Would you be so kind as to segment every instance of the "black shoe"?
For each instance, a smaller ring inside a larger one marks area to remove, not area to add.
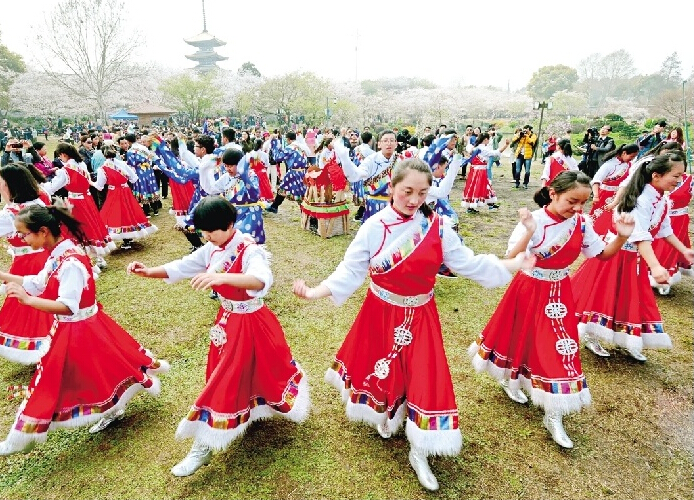
[[[528,185],[526,184],[524,184],[523,187],[523,189],[527,190],[528,189]]]
[[[477,214],[480,212],[477,210],[472,208],[468,208],[467,211],[468,214]]]
[[[520,189],[520,185],[518,184],[517,184],[512,188],[515,189]]]
[[[211,298],[209,299],[218,300],[219,298],[219,296],[217,292],[213,290],[212,292],[211,290],[209,297]]]
[[[267,212],[277,214],[278,212],[277,208],[273,207],[274,206],[270,206],[265,209],[266,211]]]

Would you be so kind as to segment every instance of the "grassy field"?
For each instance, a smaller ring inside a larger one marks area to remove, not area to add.
[[[98,280],[98,297],[107,312],[146,346],[171,363],[171,372],[162,376],[162,394],[157,398],[139,394],[128,407],[125,418],[100,434],[90,435],[86,429],[56,431],[30,454],[0,458],[0,498],[129,498],[133,499],[216,498],[341,498],[348,499],[377,498],[573,498],[692,498],[692,464],[694,444],[692,429],[692,281],[689,277],[673,288],[670,296],[657,298],[674,345],[673,351],[646,351],[649,360],[642,365],[617,350],[606,360],[580,350],[594,401],[592,407],[565,419],[566,430],[576,445],[572,451],[558,448],[541,425],[542,411],[534,406],[513,404],[489,377],[474,373],[465,351],[491,315],[505,289],[487,290],[465,279],[438,281],[435,291],[459,409],[464,446],[459,456],[430,460],[442,488],[432,495],[421,488],[407,460],[408,443],[402,433],[385,442],[369,427],[348,422],[337,393],[323,382],[323,375],[356,314],[366,291],[365,285],[339,309],[326,300],[306,304],[291,295],[291,282],[300,276],[315,285],[337,266],[354,233],[325,240],[300,229],[298,205],[284,202],[278,215],[266,216],[267,246],[272,253],[275,284],[266,302],[282,323],[294,355],[308,373],[313,406],[310,420],[300,426],[280,419],[255,423],[245,436],[190,478],[174,478],[168,470],[187,453],[191,442],[175,442],[174,430],[203,385],[208,336],[218,305],[204,293],[192,292],[187,282],[169,286],[160,281],[141,279],[125,274],[125,265],[134,258],[154,266],[183,256],[189,247],[183,236],[172,229],[174,219],[164,211],[153,219],[160,231],[127,251],[116,251],[108,257],[109,267]],[[467,245],[479,253],[502,255],[521,206],[532,207],[532,191],[512,190],[507,159],[494,180],[501,203],[500,212],[472,216],[461,213],[461,232]],[[33,369],[1,361],[0,386],[29,382]],[[1,401],[0,406],[0,434],[7,432],[20,401]],[[457,209],[462,183],[458,180],[452,198]],[[540,169],[536,164],[532,184],[537,186]],[[4,268],[8,261],[4,254],[0,259]]]

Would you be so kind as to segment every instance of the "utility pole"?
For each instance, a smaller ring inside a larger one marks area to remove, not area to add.
[[[541,101],[543,102],[535,102],[533,108],[534,110],[540,109],[541,113],[539,125],[538,130],[538,138],[535,147],[534,155],[534,159],[537,159],[538,144],[541,149],[542,139],[542,126],[544,110],[547,109],[552,110],[552,102]]]

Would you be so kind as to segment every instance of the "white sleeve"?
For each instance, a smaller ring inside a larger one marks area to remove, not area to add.
[[[84,267],[81,263],[68,260],[62,264],[60,270],[59,284],[57,301],[62,303],[69,308],[72,314],[76,314],[80,308],[79,306],[81,298],[82,292],[87,283],[85,273],[91,271],[86,271]]]
[[[182,144],[179,150],[181,160],[185,161],[187,165],[192,168],[197,167],[199,168],[200,164],[200,160],[184,146],[186,144]]]
[[[655,237],[657,239],[662,238],[666,238],[674,233],[674,232],[671,226],[671,221],[669,213],[665,215],[665,217],[660,227],[658,232]]]
[[[48,196],[53,196],[55,192],[67,185],[69,180],[67,172],[65,171],[65,167],[57,169],[55,175],[52,180],[45,183],[41,185],[42,189],[47,192]]]
[[[592,178],[591,184],[601,184],[607,176],[608,172],[613,168],[613,162],[608,161],[602,165],[594,175],[593,180]]]
[[[47,278],[47,273],[45,269],[43,269],[36,275],[28,275],[23,277],[23,281],[22,285],[27,293],[33,296],[38,296],[45,290]]]
[[[252,297],[262,298],[268,293],[273,281],[273,277],[269,262],[269,254],[263,247],[256,245],[252,245],[246,249],[243,256],[242,271],[246,275],[251,276],[264,283],[264,287],[260,290],[246,290],[247,294]]]
[[[475,255],[471,249],[464,245],[452,228],[444,225],[443,232],[443,263],[456,274],[470,279],[487,288],[501,286],[509,282],[511,278],[511,274],[496,256],[489,254]]]
[[[215,181],[214,174],[214,170],[215,164],[208,161],[204,161],[199,164],[199,180],[200,186],[203,190],[209,194],[214,188]]]
[[[103,190],[104,187],[107,181],[107,178],[103,168],[99,168],[97,171],[97,179],[94,187],[100,191]]]
[[[116,158],[114,162],[118,167],[126,176],[131,183],[136,183],[139,179],[134,169],[129,165],[125,162]]]
[[[361,286],[365,279],[368,271],[370,259],[370,254],[368,244],[368,225],[360,228],[352,242],[346,250],[344,258],[333,273],[321,283],[331,290],[332,299],[336,305],[341,305]]]
[[[449,166],[445,177],[441,181],[438,186],[431,186],[429,190],[427,198],[440,199],[448,197],[452,189],[459,169],[462,163],[462,159],[458,158],[453,160]]]
[[[192,277],[197,274],[206,272],[211,253],[215,246],[208,242],[201,248],[191,254],[186,256],[181,259],[173,261],[163,265],[168,277],[164,279],[165,283],[170,284],[175,283],[183,279]]]
[[[552,157],[551,156],[547,158],[546,158],[540,180],[549,180],[550,172],[550,166]]]
[[[630,243],[637,243],[643,241],[653,241],[653,238],[649,230],[651,220],[650,220],[652,208],[648,202],[649,200],[642,195],[637,200],[636,208],[630,213],[634,216],[635,226],[628,240]]]
[[[583,235],[582,246],[581,253],[587,258],[595,257],[601,253],[606,246],[605,241],[597,234],[593,228],[592,223],[590,218],[584,216],[585,231]]]
[[[220,194],[225,192],[227,186],[230,182],[230,176],[228,172],[225,172],[218,180],[213,183],[209,190],[205,190],[208,195],[215,195]]]
[[[506,253],[505,255],[507,256],[511,249],[517,244],[520,239],[524,237],[527,232],[527,230],[524,225],[520,222],[518,222],[511,235],[509,238]],[[537,227],[530,240],[526,248],[526,252],[531,248],[537,244],[539,232],[540,225],[538,222]]]
[[[349,151],[343,146],[336,145],[335,149],[336,155],[342,167],[344,173],[348,181],[352,183],[369,178],[369,171],[366,167],[367,163],[374,161],[368,159],[371,157],[365,159],[359,166],[356,166],[349,157]]]
[[[9,236],[15,232],[14,218],[7,210],[2,210],[0,213],[0,237]]]

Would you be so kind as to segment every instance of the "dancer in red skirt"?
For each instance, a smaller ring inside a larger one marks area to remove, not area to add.
[[[89,254],[96,257],[96,263],[99,268],[106,268],[106,263],[102,256],[112,252],[116,247],[89,191],[90,183],[90,175],[80,155],[73,145],[66,143],[59,143],[55,150],[55,155],[64,163],[64,168],[58,170],[54,178],[49,182],[43,185],[44,190],[51,196],[64,186],[68,192],[67,202],[71,207],[71,215],[80,222],[83,233],[86,237],[86,249]]]
[[[259,182],[260,196],[260,200],[269,201],[274,200],[274,194],[270,182],[267,170],[269,166],[269,155],[262,150],[263,141],[260,139],[255,139],[254,144],[254,150],[248,154],[248,159],[250,167],[256,173]]]
[[[542,208],[531,213],[526,208],[520,209],[521,220],[509,239],[508,258],[527,251],[537,257],[536,266],[516,275],[486,327],[468,350],[476,371],[486,371],[500,382],[507,395],[514,401],[523,404],[528,400],[521,388],[530,394],[532,402],[545,410],[544,424],[556,443],[565,448],[572,448],[573,444],[564,430],[562,420],[564,415],[578,411],[592,401],[581,366],[578,344],[579,340],[568,268],[581,254],[603,260],[614,256],[634,228],[633,217],[623,214],[616,224],[620,234],[608,246],[594,231],[581,212],[590,194],[590,179],[580,171],[569,171],[558,174],[548,187],[544,187],[536,193],[534,199]]]
[[[409,460],[422,486],[430,490],[438,490],[438,482],[428,464],[427,455],[456,455],[461,449],[462,441],[453,386],[444,348],[438,312],[433,298],[436,275],[442,263],[458,275],[470,278],[486,287],[500,286],[508,282],[512,273],[524,264],[533,265],[522,259],[501,261],[493,255],[475,255],[425,202],[432,180],[431,168],[420,159],[411,158],[397,163],[391,177],[391,202],[362,225],[335,272],[315,288],[309,288],[303,280],[294,281],[294,293],[301,298],[314,299],[331,296],[335,303],[341,304],[361,286],[368,273],[371,277],[371,285],[361,309],[326,375],[326,380],[341,393],[349,420],[364,422],[376,428],[383,438],[388,438],[406,422],[406,434],[411,446]]]
[[[605,162],[598,170],[592,180],[593,201],[589,217],[591,219],[594,230],[601,236],[606,236],[608,232],[613,232],[613,211],[615,196],[622,182],[628,177],[632,161],[638,153],[638,144],[633,144],[623,145],[605,156]]]
[[[0,235],[7,238],[8,250],[13,259],[8,273],[20,276],[37,274],[43,267],[49,255],[43,248],[33,249],[16,234],[14,223],[16,215],[22,208],[33,205],[44,205],[43,193],[28,169],[22,165],[11,163],[0,169],[0,193],[5,204],[0,213]],[[29,365],[36,364],[46,351],[48,346],[47,338],[54,315],[23,305],[15,297],[6,297],[0,312],[0,356],[11,361]],[[0,285],[0,291],[4,293],[5,285]]]
[[[496,151],[489,146],[490,136],[487,132],[480,134],[477,138],[474,151],[478,150],[477,154],[471,160],[471,170],[467,178],[463,194],[462,208],[467,208],[467,213],[478,213],[477,208],[487,205],[489,210],[498,210],[497,198],[487,174],[487,165],[490,158],[499,158],[501,154],[510,144],[510,140],[507,138],[503,145]]]
[[[692,192],[694,185],[694,177],[690,174],[684,174],[680,184],[673,191],[668,194],[669,204],[669,213],[673,234],[687,247],[691,247],[689,232],[690,218],[688,212],[688,206],[692,198]],[[683,274],[693,275],[691,265],[683,255],[662,238],[653,241],[653,250],[657,259],[668,271],[670,278],[668,284],[659,284],[649,275],[651,286],[656,288],[662,296],[669,294],[671,285],[679,283]]]
[[[138,181],[137,173],[125,162],[116,158],[116,151],[114,147],[108,147],[103,150],[106,159],[105,163],[97,172],[97,181],[91,185],[100,191],[107,185],[109,191],[100,213],[102,219],[108,229],[109,234],[114,241],[122,241],[121,249],[130,249],[132,240],[142,238],[157,231],[157,227],[150,223],[143,210],[132,192],[128,182],[134,183]]]
[[[657,283],[666,284],[671,276],[653,253],[652,242],[662,237],[690,263],[694,260],[694,252],[683,244],[673,233],[664,192],[675,189],[684,172],[684,157],[682,153],[675,152],[656,156],[651,161],[641,165],[632,178],[616,210],[632,214],[636,225],[633,233],[615,258],[607,262],[591,260],[584,262],[572,278],[576,301],[576,313],[579,319],[579,330],[590,350],[600,356],[606,357],[610,355],[600,344],[598,338],[623,346],[633,358],[639,361],[647,361],[642,352],[643,348],[672,348],[671,338],[664,331],[661,315],[656,303],[654,293],[649,283],[649,271]]]
[[[0,271],[0,279],[7,281],[7,295],[26,305],[56,315],[48,337],[50,345],[46,354],[41,358],[6,440],[0,444],[0,456],[29,450],[35,443],[45,441],[49,430],[93,424],[89,432],[98,432],[123,415],[128,401],[141,390],[157,395],[160,389],[159,381],[153,374],[168,369],[168,364],[154,358],[120,326],[104,312],[96,300],[96,291],[89,256],[71,240],[63,238],[60,226],[65,225],[76,240],[84,243],[85,237],[77,221],[62,207],[33,205],[20,210],[15,220],[16,232],[33,249],[43,248],[49,255],[44,267],[37,275],[22,277]]]
[[[541,179],[542,187],[549,186],[556,176],[563,171],[578,171],[579,169],[576,161],[572,156],[573,153],[570,140],[568,139],[560,139],[556,145],[558,150],[546,159],[544,168],[540,178]]]
[[[223,450],[244,432],[253,421],[279,415],[299,423],[307,418],[310,405],[306,375],[292,356],[281,326],[274,314],[268,309],[263,300],[273,282],[266,251],[250,237],[235,229],[236,209],[224,197],[210,196],[201,200],[194,211],[194,225],[209,242],[190,255],[162,266],[150,268],[139,262],[128,264],[128,272],[144,277],[163,278],[168,284],[192,277],[191,285],[197,290],[212,289],[218,293],[221,305],[210,335],[211,342],[207,361],[206,384],[186,417],[179,424],[176,434],[178,439],[193,438],[194,442],[188,455],[170,471],[176,476],[188,476],[211,461],[212,450]]]

